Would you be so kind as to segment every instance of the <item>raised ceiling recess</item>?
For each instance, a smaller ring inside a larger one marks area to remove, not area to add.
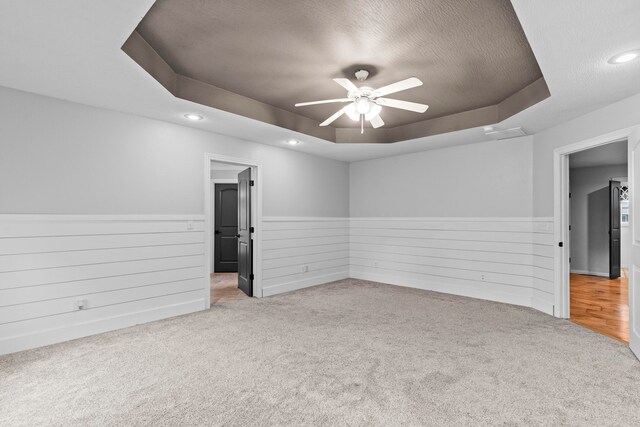
[[[376,0],[348,2],[341,0],[247,0],[223,1],[157,0],[122,47],[125,52],[175,96],[184,99],[338,143],[389,143],[497,123],[547,98],[549,90],[509,0],[430,0],[403,2]],[[340,108],[335,104],[294,107],[299,102],[345,97],[344,91],[332,78],[347,78],[360,85],[353,73],[359,69],[369,70],[367,86],[379,88],[414,76],[425,84],[412,90],[399,93],[394,98],[406,101],[429,104],[428,112],[420,113],[384,107],[380,113],[385,125],[375,129],[367,122],[361,134],[361,124],[344,115],[327,126],[318,126]]]

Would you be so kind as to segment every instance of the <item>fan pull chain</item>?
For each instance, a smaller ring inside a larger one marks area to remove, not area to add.
[[[365,133],[364,132],[364,115],[362,114],[360,115],[361,119],[361,134]]]

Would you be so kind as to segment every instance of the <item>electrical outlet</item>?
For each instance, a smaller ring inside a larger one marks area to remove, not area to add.
[[[481,280],[484,281],[485,280],[485,276],[483,273],[481,276]]]
[[[188,221],[187,224],[187,230],[194,230],[195,226],[194,228],[194,222],[192,221]]]
[[[378,267],[378,262],[376,261],[373,262],[373,267]]]
[[[304,273],[308,272],[309,268],[307,265],[303,265],[305,266],[302,266],[301,271]]]
[[[77,310],[81,310],[86,309],[87,301],[83,299],[82,299],[75,301],[75,307]]]

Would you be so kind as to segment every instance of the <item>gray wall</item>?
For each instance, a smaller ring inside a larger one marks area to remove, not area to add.
[[[571,270],[575,272],[603,275],[608,275],[609,267],[608,227],[609,215],[609,179],[627,176],[627,164],[622,165],[590,167],[570,169],[571,213],[571,239],[570,243],[571,259]]]
[[[348,164],[280,148],[240,140],[187,127],[131,115],[114,112],[4,88],[0,88],[0,213],[133,214],[204,214],[203,176],[204,172],[204,153],[208,152],[260,161],[263,165],[264,193],[264,216],[315,216],[348,217]]]
[[[350,167],[350,212],[353,217],[524,217],[532,215],[532,136],[514,139],[447,148],[393,157],[352,163]]]
[[[553,154],[555,149],[639,124],[640,94],[604,107],[526,138],[455,147],[375,160],[352,163],[350,168],[351,216],[523,216],[548,217],[553,216]],[[523,195],[529,195],[532,200],[523,200]],[[413,183],[417,183],[419,190],[415,190]],[[464,196],[459,195],[460,190],[464,192]],[[531,108],[544,108],[540,105]],[[448,186],[449,192],[443,189]]]
[[[534,136],[533,153],[533,204],[534,216],[541,216],[545,217],[553,215],[554,179],[553,152],[556,148],[576,143],[629,127],[640,124],[640,94],[638,94],[594,111],[567,122],[538,133]],[[531,108],[542,108],[543,104]]]
[[[349,201],[349,166],[344,163],[136,116],[117,113],[0,87],[0,213],[202,213],[202,156],[205,151],[239,157],[256,158],[263,162],[265,183],[264,214],[275,216],[347,216]],[[450,215],[469,216],[497,215],[514,216],[549,216],[553,215],[553,152],[556,148],[640,123],[640,94],[537,134],[522,144],[515,140],[457,147],[351,164],[351,191],[357,191],[350,200],[354,216],[442,216]],[[394,203],[413,191],[405,178],[416,179],[421,184],[420,194],[411,201]],[[376,166],[393,168],[396,164],[412,170],[379,170]],[[521,194],[532,193],[532,201],[522,200]],[[504,176],[514,176],[517,181],[510,185]],[[377,186],[388,201],[376,197]],[[465,197],[458,196],[456,191],[465,191]],[[372,177],[372,183],[365,182],[364,177]],[[533,160],[525,153],[532,150]]]

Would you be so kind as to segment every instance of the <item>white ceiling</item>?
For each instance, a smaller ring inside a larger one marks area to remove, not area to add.
[[[67,0],[54,2],[46,0],[14,1],[0,0],[0,85],[26,91],[171,122],[263,143],[346,161],[354,161],[477,142],[487,140],[481,128],[472,129],[392,144],[336,144],[175,98],[119,49],[151,6],[154,0],[117,0],[103,1]],[[622,65],[611,65],[606,62],[611,56],[622,51],[640,48],[640,10],[637,0],[562,0],[511,0],[551,92],[550,98],[498,124],[502,128],[521,126],[529,133],[535,133],[616,101],[640,92],[640,61]],[[206,120],[196,123],[186,122],[182,115],[186,112],[196,112],[205,116]],[[295,147],[284,146],[284,140],[293,137],[303,142]]]
[[[623,140],[582,151],[569,155],[570,168],[578,168],[598,166],[619,165],[627,164],[628,162],[627,140]]]

